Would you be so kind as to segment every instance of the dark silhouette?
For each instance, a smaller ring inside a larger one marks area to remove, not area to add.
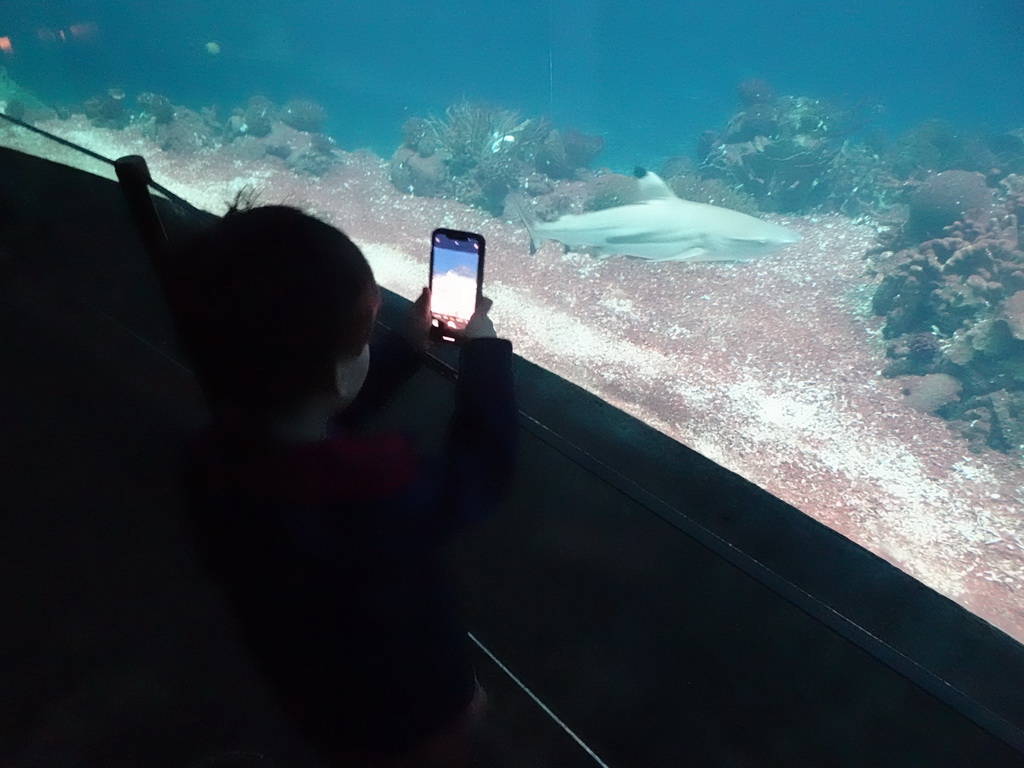
[[[466,632],[437,550],[446,539],[492,510],[510,479],[515,461],[517,426],[509,341],[496,338],[485,298],[465,331],[455,405],[443,456],[427,459],[402,435],[365,433],[359,429],[418,368],[428,339],[429,293],[426,289],[414,305],[408,333],[369,343],[380,298],[370,267],[357,247],[340,231],[297,210],[274,206],[232,211],[191,244],[184,255],[191,282],[182,324],[185,344],[211,404],[212,422],[190,447],[187,476],[192,520],[202,562],[226,592],[249,650],[293,722],[335,766],[455,766],[471,764],[469,744],[483,713],[485,697],[474,677]]]

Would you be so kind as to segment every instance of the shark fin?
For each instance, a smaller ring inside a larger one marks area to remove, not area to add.
[[[641,197],[644,201],[662,199],[673,199],[677,197],[665,181],[661,179],[658,175],[650,171],[644,171],[643,175],[637,176],[638,180],[638,187]],[[638,168],[637,171],[644,170]]]

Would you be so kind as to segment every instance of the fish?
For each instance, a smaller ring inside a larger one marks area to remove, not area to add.
[[[601,256],[622,255],[655,261],[748,261],[802,240],[800,235],[785,227],[731,209],[684,200],[678,197],[657,174],[638,168],[635,172],[640,194],[640,202],[579,214],[566,214],[551,222],[531,221],[517,202],[520,215],[530,235],[532,254],[544,240],[557,240],[572,249],[589,249]]]

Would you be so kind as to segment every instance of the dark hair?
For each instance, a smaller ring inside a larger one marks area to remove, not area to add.
[[[212,406],[238,406],[254,412],[275,412],[334,387],[336,362],[359,354],[369,339],[380,297],[370,266],[357,246],[342,231],[297,209],[285,206],[262,206],[241,210],[236,207],[190,243],[181,256],[184,278],[181,313],[182,340]]]

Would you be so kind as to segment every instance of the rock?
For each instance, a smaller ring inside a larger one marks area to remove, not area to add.
[[[906,404],[917,410],[928,413],[933,413],[948,404],[959,400],[962,387],[960,381],[951,375],[940,373],[935,373],[922,376],[907,376],[902,381]]]

